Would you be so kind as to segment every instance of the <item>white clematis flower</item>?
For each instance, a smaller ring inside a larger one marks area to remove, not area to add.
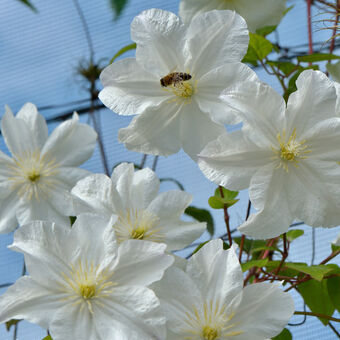
[[[129,240],[118,245],[112,232],[111,223],[107,223],[95,215],[85,214],[78,217],[72,228],[48,222],[36,221],[23,226],[16,231],[13,244],[10,249],[24,253],[26,266],[30,276],[23,276],[0,297],[0,323],[12,319],[24,319],[49,330],[53,340],[75,339],[81,340],[165,340],[165,318],[161,312],[159,302],[154,293],[146,286],[161,278],[165,269],[173,263],[173,257],[164,253],[166,246],[161,244]]]
[[[78,115],[74,113],[73,118],[59,125],[48,138],[47,123],[43,116],[39,114],[36,107],[30,103],[26,103],[15,117],[7,106],[1,122],[1,131],[7,146],[12,155],[12,159],[0,151],[0,233],[12,232],[18,225],[34,220],[48,220],[60,223],[69,223],[68,216],[74,215],[73,204],[74,199],[69,192],[77,181],[88,175],[88,171],[76,167],[86,161],[92,154],[95,146],[97,134],[90,126],[78,122]]]
[[[189,259],[186,270],[182,270],[173,266],[166,271],[162,280],[152,286],[160,300],[167,319],[167,340],[263,340],[276,335],[281,332],[294,312],[294,303],[292,297],[287,293],[283,292],[278,284],[264,283],[251,284],[243,288],[243,274],[237,257],[233,247],[225,252],[221,240],[212,240]]]
[[[137,43],[136,58],[127,58],[116,62],[104,69],[100,77],[104,88],[99,95],[100,100],[109,108],[121,115],[137,115],[128,127],[119,130],[119,139],[128,149],[140,152],[166,156],[178,152],[181,147],[193,160],[207,143],[225,131],[223,124],[235,123],[235,117],[218,98],[223,89],[237,81],[249,81],[257,79],[256,74],[244,64],[240,63],[247,50],[249,39],[246,23],[239,15],[231,11],[212,11],[198,16],[186,27],[175,14],[162,10],[152,9],[143,12],[134,19],[131,25],[132,39]]]
[[[113,227],[118,243],[130,239],[148,240],[167,244],[169,250],[179,250],[190,244],[202,234],[206,228],[206,223],[180,221],[180,217],[192,200],[192,196],[185,192],[176,190],[158,193],[160,182],[155,173],[147,168],[134,172],[134,164],[122,163],[114,169],[111,179],[101,174],[92,175],[78,182],[72,191],[73,195],[82,200],[85,204],[80,205],[77,214],[88,211],[98,214],[107,218],[119,216]]]
[[[257,29],[269,26],[277,26],[281,20],[286,9],[286,0],[181,0],[180,4],[179,13],[182,20],[186,23],[188,23],[202,13],[216,9],[219,10],[234,10],[243,17],[246,21],[250,31],[255,32]]]
[[[249,187],[250,200],[258,212],[250,217],[239,229],[243,233],[254,238],[261,238],[265,239],[275,237],[287,231],[294,219],[298,219],[312,226],[334,227],[340,224],[340,166],[336,163],[340,158],[340,118],[336,117],[336,92],[333,84],[322,72],[309,70],[302,73],[296,81],[298,90],[289,97],[287,108],[282,97],[271,88],[259,82],[238,84],[226,90],[222,96],[224,101],[238,111],[244,122],[243,130],[224,135],[207,146],[200,155],[199,165],[204,174],[211,180],[232,190],[241,190]]]

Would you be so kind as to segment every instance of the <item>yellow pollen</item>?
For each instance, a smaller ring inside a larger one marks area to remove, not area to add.
[[[40,174],[35,172],[32,172],[32,173],[28,175],[28,179],[32,182],[37,182],[40,178]]]
[[[131,234],[131,238],[134,239],[138,239],[142,240],[144,238],[146,231],[146,229],[143,225],[142,227],[138,227],[138,228],[133,230]]]
[[[218,335],[218,331],[217,330],[212,328],[209,326],[204,326],[202,331],[202,335],[205,340],[213,340],[217,339]]]
[[[162,242],[163,238],[162,228],[159,224],[159,218],[155,215],[145,210],[133,209],[128,210],[120,213],[117,222],[113,226],[118,242],[122,242],[128,239],[150,240],[156,242]]]
[[[279,132],[277,135],[277,141],[278,139],[280,149],[278,150],[272,146],[272,149],[277,156],[279,156],[280,162],[277,167],[278,168],[283,167],[287,172],[289,171],[288,164],[291,163],[296,167],[298,167],[298,163],[302,160],[307,158],[307,154],[311,152],[311,150],[306,150],[308,147],[306,140],[302,140],[298,141],[297,138],[296,129],[294,128],[291,134],[287,141],[285,130],[282,132],[282,136]],[[272,158],[276,159],[276,156]]]
[[[90,299],[94,297],[96,293],[96,286],[94,285],[80,285],[79,289],[81,294],[85,300]]]
[[[191,83],[186,81],[184,82],[179,82],[171,85],[171,87],[170,87],[175,95],[179,97],[186,98],[187,98],[191,97],[194,93],[194,89]]]

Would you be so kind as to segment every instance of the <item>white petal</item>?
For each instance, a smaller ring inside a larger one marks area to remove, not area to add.
[[[28,201],[24,200],[26,199],[21,199],[18,203],[16,212],[18,221],[20,225],[24,224],[31,221],[37,220],[41,220],[53,222],[60,224],[69,225],[70,223],[69,217],[59,212],[52,204],[48,199],[43,199],[37,200],[33,197]]]
[[[204,112],[209,114],[213,121],[223,124],[234,124],[239,122],[240,118],[235,116],[233,110],[229,107],[219,98],[222,91],[235,83],[240,81],[247,82],[252,82],[258,80],[256,73],[246,65],[241,63],[229,63],[217,68],[213,69],[202,77],[197,84],[197,94],[195,97],[200,109]]]
[[[20,204],[20,200],[15,192],[14,192],[9,195],[0,201],[0,233],[8,233],[14,231],[18,225],[17,216],[16,218],[17,210]],[[1,186],[1,190],[3,188],[2,184]]]
[[[18,279],[15,284],[9,287],[5,294],[0,297],[0,322],[2,323],[12,319],[24,319],[30,322],[35,323],[46,329],[48,329],[51,320],[57,309],[61,307],[63,304],[62,298],[54,292],[39,284],[30,277],[25,276]]]
[[[180,334],[185,329],[190,328],[186,322],[187,317],[187,313],[192,313],[193,307],[197,305],[201,307],[204,303],[202,295],[206,292],[201,292],[194,281],[184,272],[178,268],[172,267],[166,271],[162,280],[154,284],[153,288],[158,297],[160,298],[163,309],[166,316],[168,329]],[[182,339],[181,337],[177,337],[177,339]]]
[[[255,145],[252,141],[248,140],[242,131],[236,131],[231,133],[225,133],[216,140],[208,144],[204,150],[199,155],[199,159],[198,164],[201,170],[207,178],[217,184],[232,190],[241,190],[249,187],[250,179],[258,169],[267,164],[272,162],[271,158],[273,154],[272,150],[265,148],[262,149]]]
[[[164,253],[166,245],[152,242],[137,240],[127,240],[120,244],[118,252],[117,264],[114,270],[114,280],[123,285],[148,285],[162,278],[164,272],[174,261],[173,257]]]
[[[99,98],[108,108],[117,113],[123,115],[130,115],[141,114],[149,107],[157,107],[163,102],[169,99],[169,93],[163,90],[160,83],[160,78],[146,71],[138,64],[134,58],[128,58],[118,61],[105,68],[99,76],[104,88],[99,94]]]
[[[142,12],[141,14],[135,17],[131,24],[131,38],[137,43],[136,56],[137,62],[142,65],[145,69],[161,78],[172,72],[175,68],[179,68],[179,71],[184,72],[186,71],[180,68],[184,67],[183,54],[185,28],[178,17],[173,13],[157,9],[151,9]]]
[[[222,11],[214,10],[194,17],[189,26],[186,36],[189,51],[192,59],[186,61],[186,67],[190,69],[189,73],[199,78],[203,75],[211,70],[228,63],[240,62],[247,51],[249,39],[248,31],[244,19],[233,11]]]
[[[155,172],[148,168],[145,168],[134,173],[130,196],[131,200],[130,204],[137,209],[146,209],[150,203],[156,196],[159,190],[160,182]]]
[[[288,122],[287,131],[295,128],[299,136],[319,122],[336,116],[335,108],[337,99],[334,85],[323,72],[308,70],[303,72],[302,72],[296,82],[297,91],[291,94],[288,101],[286,114]]]
[[[254,142],[261,145],[270,147],[277,144],[277,133],[282,131],[285,127],[285,103],[283,98],[273,89],[264,83],[252,81],[254,82],[246,82],[238,83],[224,90],[220,98],[236,113],[237,112],[239,116],[244,123],[243,129]]]
[[[186,105],[181,116],[181,135],[182,147],[185,152],[195,161],[197,161],[197,156],[208,143],[216,138],[225,132],[225,128],[220,124],[216,123],[205,113],[200,110],[196,102],[193,101],[190,105]]]
[[[160,307],[159,301],[153,292],[149,288],[134,286],[127,286],[125,287],[116,287],[110,296],[101,299],[100,303],[94,306],[94,321],[100,333],[100,339],[104,339],[113,340],[117,339],[122,340],[165,340],[165,318]]]
[[[235,299],[239,300],[240,296],[238,296],[243,287],[243,276],[239,261],[233,247],[227,251],[223,250],[223,244],[221,239],[211,241],[206,244],[188,260],[187,273],[194,281],[201,291],[205,293],[206,300],[219,301],[230,307],[231,304],[238,303]]]
[[[68,237],[68,241],[64,246],[65,257],[67,257],[70,262],[76,263],[77,254],[86,254],[86,258],[91,259],[92,262],[99,265],[104,268],[111,265],[114,257],[117,255],[117,245],[114,238],[114,232],[112,227],[113,221],[102,216],[88,213],[79,215],[73,225]]]
[[[115,188],[110,178],[103,174],[94,174],[83,179],[79,181],[76,185],[72,190],[72,194],[74,195],[86,203],[87,207],[82,208],[77,210],[80,207],[76,207],[76,213],[86,212],[85,211],[97,213],[109,217],[116,211],[115,203],[114,205],[115,200],[114,196],[118,196],[118,193]],[[119,211],[120,206],[118,206]]]
[[[170,190],[172,191],[163,192],[158,195],[150,204],[147,209],[147,210],[151,212],[157,216],[162,220],[168,220],[173,221],[178,220],[192,201],[192,196],[184,191],[174,190]]]
[[[40,150],[46,141],[48,136],[48,130],[46,122],[44,117],[40,114],[39,114],[37,109],[35,105],[31,103],[26,103],[20,110],[15,117],[24,120],[31,130],[36,142]]]
[[[302,140],[306,140],[307,149],[312,151],[307,155],[308,159],[318,159],[330,161],[340,161],[340,118],[335,117],[325,120],[321,121],[316,124],[308,130],[300,137]]]
[[[217,9],[231,9],[228,6],[227,1],[215,0],[209,0],[211,1],[203,0],[182,0],[181,2],[180,0],[179,14],[184,23],[189,24],[192,19],[195,16],[197,16],[205,12]]]
[[[32,152],[36,150],[38,146],[31,130],[27,123],[23,120],[14,117],[13,114],[7,106],[6,111],[2,118],[1,123],[1,131],[4,138],[6,144],[8,148],[13,155],[21,155],[26,152],[32,151]]]
[[[150,108],[141,115],[134,118],[128,127],[119,130],[118,138],[120,142],[124,143],[127,149],[143,153],[161,155],[166,156],[178,152],[181,146],[180,131],[180,115],[183,110],[182,105],[178,105],[166,102],[160,108]]]
[[[69,236],[70,228],[63,225],[56,225],[50,222],[36,221],[20,227],[14,234],[14,241],[10,248],[11,249],[23,253],[25,257],[25,262],[27,270],[34,279],[47,289],[52,289],[61,288],[56,284],[62,280],[62,273],[69,268],[65,261],[65,254],[64,250]]]
[[[238,0],[234,2],[235,9],[246,21],[250,31],[254,32],[258,29],[268,26],[275,26],[279,24],[286,8],[286,1],[284,0],[276,1],[278,0],[259,0],[255,1],[243,0]]]
[[[289,176],[283,168],[274,169],[274,165],[270,164],[258,170],[252,179],[250,185],[249,193],[250,199],[253,205],[259,212],[250,216],[250,218],[238,228],[241,233],[256,239],[266,239],[276,237],[287,231],[294,218],[290,209],[289,197],[287,191],[288,182],[287,178]]]
[[[294,212],[296,217],[302,220],[307,224],[313,226],[333,227],[339,225],[340,217],[340,190],[338,184],[340,180],[340,166],[336,163],[307,159],[296,168],[292,170],[293,173],[290,179],[289,186],[289,199],[291,203],[291,208]]]
[[[131,197],[132,191],[131,189],[134,176],[134,164],[130,163],[122,163],[115,168],[112,174],[111,178],[114,186],[118,193],[120,197],[115,200],[115,205],[117,206],[117,210],[125,210],[130,208]],[[112,195],[113,199],[117,195]]]
[[[89,312],[88,308],[79,308],[79,305],[75,306],[71,306],[68,304],[65,305],[56,312],[50,326],[49,330],[53,339],[54,340],[76,339],[79,340],[101,340],[101,337],[99,335],[99,331],[96,326],[94,320],[94,316]]]
[[[233,332],[242,331],[240,335],[233,337],[236,340],[246,340],[248,339],[261,340],[278,335],[287,324],[294,312],[294,302],[289,293],[284,293],[277,284],[261,283],[252,284],[244,288],[242,301],[231,322],[236,325],[232,329]]]
[[[77,122],[79,119],[77,114],[73,114],[73,118],[59,125],[52,133],[49,137],[42,151],[42,155],[48,153],[53,156],[56,162],[65,166],[78,166],[90,158],[94,150],[97,136],[96,132],[88,125]]]
[[[164,243],[166,243],[168,247],[168,251],[180,250],[189,245],[198,238],[199,238],[206,229],[206,223],[189,222],[179,221],[174,222],[162,222],[162,234],[164,234]]]

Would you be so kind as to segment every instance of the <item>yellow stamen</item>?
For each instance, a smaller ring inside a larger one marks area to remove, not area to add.
[[[215,329],[214,329],[209,326],[204,326],[202,331],[202,335],[205,340],[215,340],[218,336],[218,331]]]

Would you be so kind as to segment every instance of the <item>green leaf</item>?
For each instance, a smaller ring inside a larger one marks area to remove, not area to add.
[[[77,218],[76,216],[69,216],[70,221],[71,225],[72,227],[75,222]]]
[[[236,199],[235,199],[239,192],[235,191],[231,191],[225,188],[222,188],[223,196],[222,198],[222,196],[219,188],[218,187],[215,191],[214,196],[211,196],[208,201],[209,205],[214,209],[223,209],[225,205],[229,208],[240,200]]]
[[[177,185],[180,190],[185,191],[184,186],[177,180],[173,178],[161,178],[159,179],[161,183],[164,182],[172,182]]]
[[[299,229],[294,229],[296,230],[291,230],[286,233],[286,237],[289,242],[291,242],[304,234],[304,231]]]
[[[277,26],[266,26],[262,28],[256,30],[256,34],[258,35],[265,36],[271,33],[276,30]]]
[[[281,275],[288,277],[292,277],[292,278],[302,275],[300,271],[289,268],[285,266],[287,264],[285,263],[281,269],[278,274]],[[271,272],[276,272],[275,269],[279,266],[281,261],[270,261],[266,266],[267,270]]]
[[[333,54],[326,54],[320,53],[316,53],[314,54],[306,55],[302,56],[298,56],[297,59],[300,62],[314,62],[325,61],[329,60],[340,59],[340,56],[337,56]]]
[[[250,38],[248,50],[247,54],[245,58],[250,57],[250,59],[252,59],[263,60],[266,56],[272,52],[273,48],[273,46],[271,42],[262,36],[257,34],[250,33]]]
[[[53,340],[51,336],[49,335],[44,338],[41,340]]]
[[[265,246],[255,247],[251,250],[251,253],[255,253],[265,250],[277,251],[281,253],[283,252],[279,249],[279,248],[271,246],[269,246],[263,245]]]
[[[271,339],[274,340],[291,340],[293,339],[292,336],[291,332],[287,329],[285,328],[280,334],[273,338]]]
[[[120,15],[128,2],[128,0],[110,0],[110,2],[111,6],[115,13],[115,19],[117,19]]]
[[[206,222],[207,224],[207,229],[211,236],[212,235],[214,234],[214,222],[212,216],[208,210],[199,208],[192,206],[188,206],[190,207],[187,207],[184,213],[190,216],[196,220],[200,222]]]
[[[36,8],[30,1],[26,0],[16,0],[18,1],[30,8],[32,11],[37,12],[38,12]]]
[[[312,312],[317,313],[323,314],[331,317],[335,309],[328,292],[326,279],[320,282],[313,280],[309,280],[298,285],[298,291],[302,296],[305,302]],[[320,318],[319,319],[324,325],[328,324],[329,320]]]
[[[262,268],[260,267],[265,267],[269,260],[266,258],[267,259],[256,260],[252,260],[248,262],[244,263],[241,264],[242,270],[244,272],[248,270],[253,267],[257,267]]]
[[[321,281],[325,275],[331,271],[333,269],[326,265],[318,265],[308,266],[307,264],[303,263],[291,263],[287,262],[286,264],[285,262],[285,266],[292,269],[297,270],[304,273],[309,275],[315,279],[319,281]]]
[[[6,330],[9,332],[11,329],[11,327],[16,325],[22,320],[12,319],[6,322]]]
[[[110,65],[111,64],[120,56],[128,51],[135,49],[136,49],[136,43],[131,43],[133,44],[130,44],[120,49],[113,57],[110,61]]]
[[[303,67],[290,62],[274,61],[267,61],[267,64],[277,68],[283,73],[287,76],[291,74],[295,71]]]
[[[327,279],[327,287],[329,296],[336,310],[337,309],[340,313],[340,276],[336,276],[338,277],[332,277]]]

